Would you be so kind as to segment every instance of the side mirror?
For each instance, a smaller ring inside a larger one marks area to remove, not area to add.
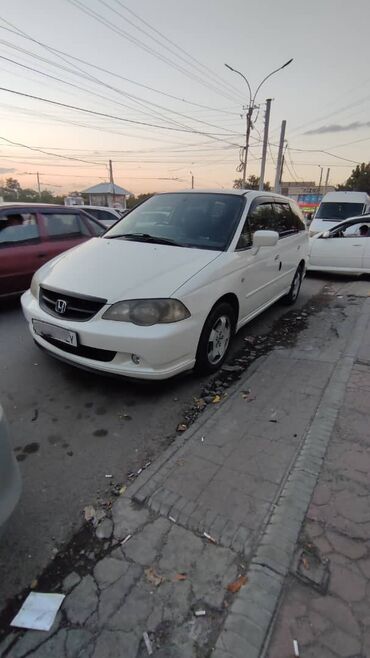
[[[276,245],[279,239],[279,235],[276,231],[264,230],[259,230],[254,233],[253,238],[253,247],[257,248],[264,247],[272,247]]]
[[[326,231],[324,232],[323,232],[321,237],[326,239],[329,238],[330,238],[330,231]]]

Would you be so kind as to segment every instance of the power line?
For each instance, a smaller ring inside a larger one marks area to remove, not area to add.
[[[67,85],[76,88],[81,91],[94,95],[107,101],[112,102],[131,110],[137,111],[136,108],[102,95],[95,91],[90,90],[58,77],[29,66],[7,57],[0,55],[0,58],[18,66]],[[235,132],[227,128],[223,128],[217,125],[171,110],[149,101],[144,101],[144,103],[156,106],[180,116],[214,128],[225,130],[225,133],[235,134]],[[172,124],[192,129],[191,127],[174,120],[155,111],[154,114],[165,120],[170,121]],[[102,85],[129,97],[135,99],[135,102],[139,102],[135,97],[129,94],[125,94],[120,90],[95,79],[97,82]],[[153,112],[140,111],[149,116],[153,116]],[[57,66],[58,66],[52,62],[48,62]],[[31,52],[27,54],[33,55]],[[144,104],[140,102],[139,104]]]
[[[18,146],[34,151],[45,154],[49,156],[71,160],[81,162],[87,164],[92,164],[100,166],[103,164],[101,162],[97,162],[91,161],[86,160],[70,156],[66,156],[59,154],[52,153],[36,147],[31,147],[22,143],[12,141],[0,135],[0,139],[10,144]]]
[[[191,79],[196,81],[215,92],[231,100],[235,100],[233,97],[204,80],[197,75],[187,70],[182,66],[172,61],[132,35],[123,29],[116,26],[116,25],[94,10],[85,6],[78,0],[65,0],[84,13],[112,31],[122,38],[126,39],[146,52],[179,71]]]
[[[153,127],[166,130],[208,136],[212,139],[230,144],[233,146],[240,146],[216,136],[214,133],[207,133],[191,129],[178,128],[171,126],[164,126],[157,124],[129,119],[106,113],[100,112],[85,108],[44,98],[39,96],[33,95],[3,87],[0,87],[0,91],[4,91],[10,93],[20,96],[48,103],[57,106],[71,109],[93,115],[112,119],[131,124]]]
[[[129,78],[105,68],[87,61],[81,58],[57,49],[42,42],[34,38],[8,21],[1,17],[0,20],[1,20],[15,29],[7,28],[3,26],[0,26],[1,29],[21,37],[34,43],[54,54],[58,55],[64,61],[70,65],[70,61],[64,59],[63,57],[69,58],[69,60],[73,60],[117,78],[171,99],[175,100],[201,108],[235,116],[239,116],[241,112],[233,112],[229,110],[214,107],[192,101],[176,96]],[[91,76],[90,79],[95,80]]]
[[[127,12],[132,15],[156,34],[160,36],[164,41],[175,47],[173,48],[168,46],[137,25],[121,13],[109,5],[109,3],[104,0],[99,0],[102,4],[135,28],[147,36],[155,42],[173,54],[186,64],[190,65],[202,75],[205,75],[201,68],[205,69],[207,76],[211,75],[215,79],[217,84],[221,83],[224,87],[228,87],[231,92],[240,96],[239,90],[227,81],[217,74],[213,72],[210,68],[204,65],[177,44],[172,41],[162,33],[121,2],[118,0],[115,2]],[[187,57],[185,58],[177,53],[176,50],[183,54]]]

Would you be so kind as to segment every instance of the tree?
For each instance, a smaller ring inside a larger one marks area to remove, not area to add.
[[[132,208],[148,198],[150,198],[155,193],[143,193],[136,196],[132,195],[127,199],[127,208],[131,209]]]
[[[251,175],[247,179],[245,187],[243,184],[243,179],[241,178],[234,180],[233,184],[233,188],[238,189],[247,189],[258,190],[259,186],[259,177]],[[269,181],[264,184],[264,191],[270,191],[271,187]]]
[[[37,190],[30,188],[22,188],[18,180],[11,178],[6,179],[4,184],[0,184],[0,196],[4,198],[4,201],[10,202],[17,201],[28,203],[35,203],[39,202],[55,204],[64,204],[64,196],[57,196],[47,190],[43,190],[40,196]]]
[[[365,192],[370,194],[370,162],[366,164],[362,163],[361,165],[357,165],[355,169],[353,169],[351,174],[344,184],[338,185],[337,188],[338,191],[358,191]]]

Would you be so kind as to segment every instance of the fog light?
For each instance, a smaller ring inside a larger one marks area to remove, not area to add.
[[[135,365],[139,365],[140,363],[140,357],[138,355],[134,354],[132,354],[131,357],[132,361]]]

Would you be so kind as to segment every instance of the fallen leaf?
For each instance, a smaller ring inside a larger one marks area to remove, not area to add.
[[[195,398],[194,400],[196,408],[199,410],[201,410],[207,405],[204,399],[203,398],[197,399]]]
[[[177,573],[175,576],[174,580],[177,581],[185,581],[187,578],[187,574],[185,573]]]
[[[123,495],[125,492],[127,488],[126,484],[125,486],[124,484],[119,490],[119,495]]]
[[[164,580],[163,576],[162,576],[158,574],[157,573],[153,567],[152,567],[145,569],[145,575],[148,582],[156,587],[158,587]]]
[[[238,592],[241,588],[243,586],[247,583],[247,578],[245,575],[241,575],[241,576],[227,586],[227,590],[232,593],[234,593]]]
[[[89,521],[95,517],[96,512],[94,506],[90,505],[88,505],[83,509],[85,520],[88,521]]]
[[[183,432],[187,430],[187,425],[184,423],[180,423],[177,427],[177,431],[179,432]]]
[[[212,400],[212,403],[215,404],[219,403],[221,400],[221,396],[217,394],[217,395],[214,396]]]
[[[310,569],[310,565],[308,559],[305,557],[303,557],[302,560],[302,564],[305,569],[308,570]]]

